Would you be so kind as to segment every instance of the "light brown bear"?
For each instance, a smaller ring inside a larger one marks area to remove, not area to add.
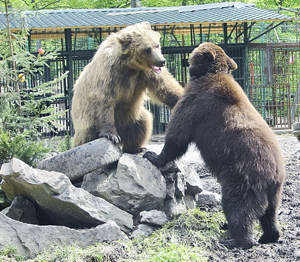
[[[184,94],[175,107],[168,126],[164,148],[158,156],[152,152],[147,152],[144,156],[159,168],[167,163],[180,157],[186,152],[188,146],[192,141],[196,144],[205,162],[222,187],[222,205],[228,224],[228,229],[237,246],[248,248],[253,246],[252,232],[254,218],[259,220],[263,230],[263,234],[259,240],[260,243],[268,243],[277,241],[279,237],[276,215],[279,203],[285,172],[283,160],[276,138],[272,131],[250,102],[240,86],[231,75],[231,71],[237,68],[236,63],[226,55],[223,49],[211,43],[203,43],[191,53],[190,61],[190,80]]]
[[[161,52],[160,43],[160,34],[152,30],[149,22],[142,22],[125,28],[109,36],[102,42],[92,60],[83,70],[75,84],[72,102],[72,117],[75,133],[73,146],[77,146],[101,137],[107,137],[115,143],[121,142],[124,152],[133,153],[140,152],[141,148],[149,139],[152,133],[152,115],[144,108],[146,89],[149,93],[150,97],[164,103],[172,109],[183,93],[183,89],[164,66],[165,60]]]

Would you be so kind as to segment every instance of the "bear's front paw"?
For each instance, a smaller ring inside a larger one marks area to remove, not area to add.
[[[99,138],[106,138],[110,140],[113,144],[119,144],[121,143],[121,139],[119,135],[109,134],[110,133],[106,133],[102,134],[99,134]]]
[[[160,162],[159,157],[155,152],[149,151],[148,151],[143,155],[143,159],[144,158],[148,159],[151,163],[157,167],[161,167],[162,166],[161,164],[161,160]]]

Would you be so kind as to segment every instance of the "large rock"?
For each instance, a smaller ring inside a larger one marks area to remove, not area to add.
[[[71,245],[76,244],[82,247],[86,247],[101,242],[108,242],[121,239],[127,239],[127,236],[123,233],[115,222],[111,221],[92,229],[77,230],[68,228],[63,226],[42,226],[27,224],[13,220],[3,214],[0,213],[0,250],[7,247],[15,247],[19,254],[28,257],[32,257],[43,251],[43,250],[55,245]]]
[[[20,160],[16,159],[12,159],[8,164],[3,164],[0,173],[4,181],[2,188],[6,195],[11,199],[18,195],[22,195],[34,201],[40,207],[45,219],[51,219],[45,223],[50,224],[63,225],[75,228],[80,228],[93,227],[111,220],[115,221],[125,232],[133,228],[133,224],[132,215],[131,215],[106,201],[106,200],[96,197],[84,190],[73,186],[66,175],[56,172],[51,172],[32,168]]]
[[[160,171],[147,160],[139,156],[127,154],[123,154],[118,163],[117,169],[110,171],[109,175],[107,171],[103,172],[88,174],[83,181],[82,188],[95,195],[103,198],[124,210],[125,210],[133,214],[137,214],[143,210],[162,209],[166,195],[166,182]]]
[[[122,154],[121,149],[106,138],[101,138],[85,144],[84,144],[50,158],[48,158],[38,163],[37,168],[51,171],[55,171],[63,173],[69,177],[71,181],[76,180],[93,171],[118,161]]]

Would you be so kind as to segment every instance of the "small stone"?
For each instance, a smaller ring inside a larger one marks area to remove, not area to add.
[[[296,249],[294,252],[294,256],[297,260],[300,259],[300,249]]]
[[[177,174],[177,179],[175,185],[175,196],[178,198],[182,198],[184,196],[185,192],[185,179],[184,175],[180,172],[178,173]]]
[[[132,238],[143,237],[145,237],[151,235],[153,233],[154,229],[153,227],[147,224],[139,224],[137,227],[137,229],[133,231],[133,233],[131,235]]]
[[[203,186],[200,179],[198,175],[194,169],[190,167],[188,167],[187,171],[185,168],[184,177],[185,175],[184,181],[185,179],[185,185],[186,189],[185,190],[185,194],[191,195],[195,195],[202,192],[203,188]]]
[[[182,198],[184,198],[184,201],[187,209],[192,209],[196,208],[196,204],[195,197],[194,195],[186,195]]]
[[[221,195],[216,193],[204,190],[199,194],[197,194],[196,199],[196,203],[197,207],[203,207],[207,206],[210,207],[216,207],[220,205],[221,201]]]
[[[168,219],[165,213],[161,211],[157,210],[152,210],[150,211],[144,211],[140,213],[141,219],[140,221],[143,223],[157,226],[161,226],[168,222]]]
[[[187,208],[185,202],[183,198],[180,199],[174,198],[170,199],[166,199],[165,203],[164,210],[168,218],[172,218],[182,214],[186,212],[187,210]]]

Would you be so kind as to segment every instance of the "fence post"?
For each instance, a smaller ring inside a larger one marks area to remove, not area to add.
[[[65,94],[68,104],[68,108],[69,110],[67,118],[67,124],[69,128],[71,136],[74,134],[72,121],[71,116],[71,111],[70,113],[72,100],[73,92],[73,83],[74,85],[73,76],[73,70],[72,51],[72,34],[71,29],[66,29],[64,30],[65,34],[65,38],[66,54],[66,71],[68,71],[67,86],[67,94]]]
[[[293,124],[295,120],[296,116],[297,107],[299,103],[300,97],[300,81],[299,81],[296,93],[295,94],[294,102],[291,108],[291,124]]]

